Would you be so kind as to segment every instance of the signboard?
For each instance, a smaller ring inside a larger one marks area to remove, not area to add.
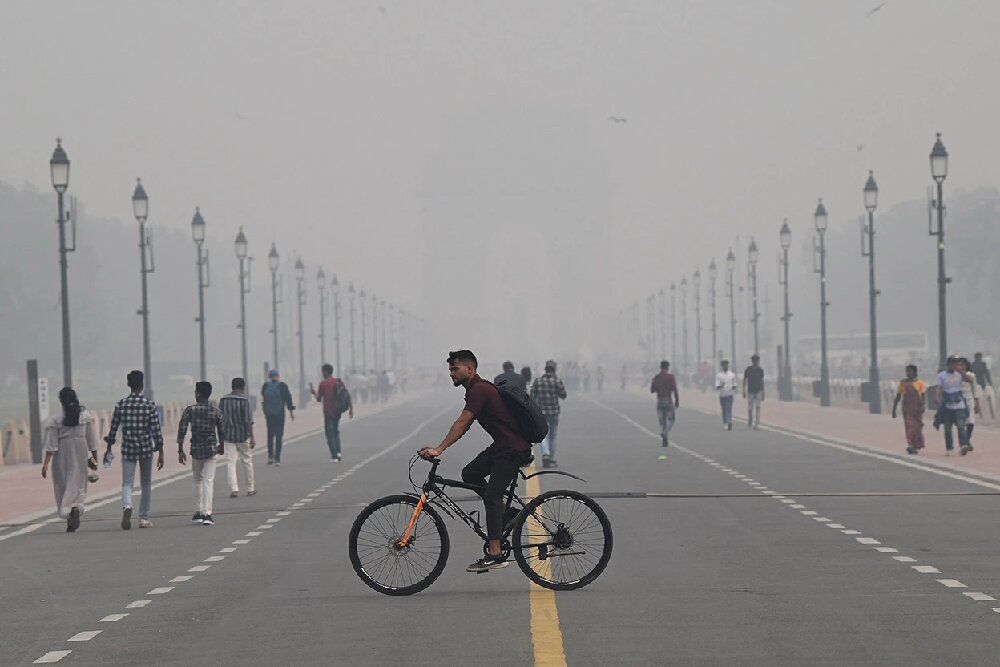
[[[45,421],[50,415],[50,411],[49,390],[47,378],[41,377],[38,380],[38,389],[39,407],[40,421]]]

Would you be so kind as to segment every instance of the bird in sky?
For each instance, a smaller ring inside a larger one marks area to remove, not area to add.
[[[866,18],[871,16],[882,9],[888,2],[882,2],[876,6],[867,13]]]
[[[628,122],[627,118],[615,116],[610,116],[606,119],[608,120],[615,123],[626,123]]]

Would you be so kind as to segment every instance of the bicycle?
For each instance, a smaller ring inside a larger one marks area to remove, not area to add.
[[[368,505],[356,518],[349,536],[349,556],[355,571],[365,584],[374,590],[387,595],[412,595],[430,586],[443,572],[450,550],[450,539],[439,509],[453,519],[459,518],[484,541],[484,553],[488,553],[488,536],[478,520],[478,510],[466,514],[444,490],[449,487],[478,491],[483,487],[438,476],[439,458],[426,459],[432,464],[426,479],[419,487],[413,480],[413,468],[420,456],[414,456],[409,463],[409,478],[415,492],[384,497]],[[526,476],[522,466],[505,493],[504,529],[501,544],[501,555],[506,560],[512,554],[523,573],[537,585],[554,590],[573,590],[592,583],[606,568],[612,554],[613,538],[610,523],[603,509],[590,497],[572,490],[547,491],[525,502],[515,492],[519,478],[525,481],[539,475],[558,474],[585,481],[573,474],[558,470],[542,470]]]

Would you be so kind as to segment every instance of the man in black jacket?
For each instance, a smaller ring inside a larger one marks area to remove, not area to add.
[[[518,387],[527,394],[527,384],[525,378],[520,374],[515,371],[515,367],[513,361],[505,361],[502,366],[503,372],[494,378],[493,384],[498,386],[505,383],[510,387]]]
[[[273,368],[269,372],[269,381],[264,384],[261,391],[262,399],[262,410],[266,418],[267,432],[268,464],[280,465],[286,407],[293,422],[295,408],[287,384],[280,380],[279,372]]]

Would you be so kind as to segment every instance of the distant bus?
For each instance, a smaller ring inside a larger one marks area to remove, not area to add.
[[[888,359],[903,364],[912,357],[920,357],[930,353],[929,335],[925,332],[878,332],[878,355],[880,359]],[[846,334],[828,335],[827,340],[828,356],[832,362],[844,358],[867,358],[869,353],[869,335],[865,334]],[[821,340],[819,335],[799,337],[795,342],[794,352],[798,358],[819,358],[821,350]]]

